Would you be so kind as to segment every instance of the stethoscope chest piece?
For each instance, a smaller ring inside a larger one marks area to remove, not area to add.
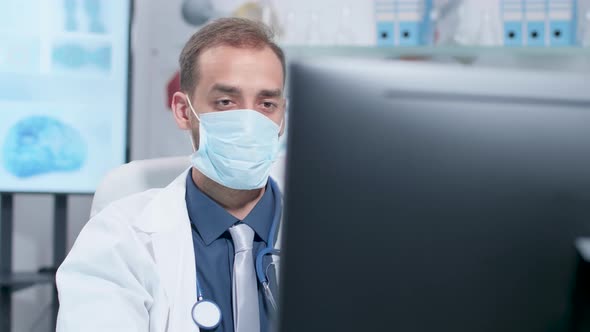
[[[199,328],[208,330],[216,328],[220,324],[221,320],[221,310],[214,302],[206,300],[198,300],[194,305],[192,309],[192,318],[195,323]]]

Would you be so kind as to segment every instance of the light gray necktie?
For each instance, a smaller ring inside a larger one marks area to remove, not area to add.
[[[234,328],[235,332],[260,332],[260,323],[257,281],[255,271],[253,255],[253,247],[254,231],[246,224],[241,223],[233,226],[229,230],[234,244],[235,252],[233,271],[232,295],[233,303]]]

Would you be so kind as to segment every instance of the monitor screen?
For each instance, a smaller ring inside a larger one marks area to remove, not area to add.
[[[129,40],[131,1],[115,0],[3,0],[0,6],[0,192],[92,193],[105,173],[126,161],[127,138],[129,59]]]

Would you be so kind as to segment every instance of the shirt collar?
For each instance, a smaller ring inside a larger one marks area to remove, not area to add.
[[[189,218],[192,224],[196,227],[197,231],[207,246],[222,235],[233,225],[240,221],[230,214],[221,206],[201,191],[194,183],[192,179],[192,171],[189,170],[186,181],[186,202]],[[275,200],[273,191],[269,181],[266,186],[265,192],[254,208],[242,222],[250,226],[264,243],[268,243],[268,237],[275,211]]]
[[[243,222],[252,228],[262,241],[268,244],[268,237],[272,224],[275,213],[275,195],[269,181],[267,182],[264,194],[253,209],[242,222]]]

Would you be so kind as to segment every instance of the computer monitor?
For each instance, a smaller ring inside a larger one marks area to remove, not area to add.
[[[280,331],[323,331],[470,332],[581,331],[584,312],[576,308],[576,284],[584,281],[576,276],[581,264],[573,243],[578,237],[590,235],[590,74],[570,74],[370,60],[326,59],[296,61],[290,68],[290,109],[285,200],[284,256],[281,271]]]

